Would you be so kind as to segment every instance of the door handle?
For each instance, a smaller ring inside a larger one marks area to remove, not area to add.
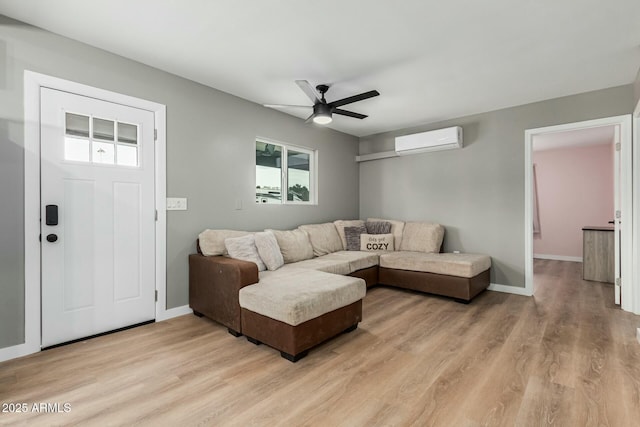
[[[55,234],[50,234],[46,236],[46,240],[49,242],[53,243],[57,241],[58,240],[58,236]]]
[[[56,205],[46,205],[45,213],[46,225],[51,226],[59,225],[58,224],[58,206]]]

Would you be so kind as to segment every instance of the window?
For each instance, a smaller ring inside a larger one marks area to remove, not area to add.
[[[315,165],[316,151],[282,144],[264,140],[256,140],[256,204],[316,204],[315,184],[316,180],[316,169]],[[288,189],[285,198],[282,194],[282,188]]]
[[[65,117],[65,160],[123,166],[138,166],[138,126],[111,120],[66,112]]]

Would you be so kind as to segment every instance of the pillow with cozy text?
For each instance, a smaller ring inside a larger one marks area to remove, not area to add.
[[[361,234],[360,239],[360,243],[361,245],[360,250],[363,251],[378,252],[376,251],[394,251],[394,239],[393,234],[389,233],[390,234]]]

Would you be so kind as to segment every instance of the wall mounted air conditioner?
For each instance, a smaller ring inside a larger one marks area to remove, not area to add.
[[[462,148],[463,142],[462,128],[459,126],[413,134],[401,136],[395,138],[395,152],[399,155],[408,155],[432,151],[454,149]]]

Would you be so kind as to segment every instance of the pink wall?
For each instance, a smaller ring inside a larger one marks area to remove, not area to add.
[[[606,226],[609,220],[613,220],[614,204],[614,171],[613,144],[583,147],[574,147],[534,152],[533,157],[536,170],[538,197],[538,205],[541,234],[534,234],[534,254],[553,255],[568,257],[582,257],[582,226]]]

